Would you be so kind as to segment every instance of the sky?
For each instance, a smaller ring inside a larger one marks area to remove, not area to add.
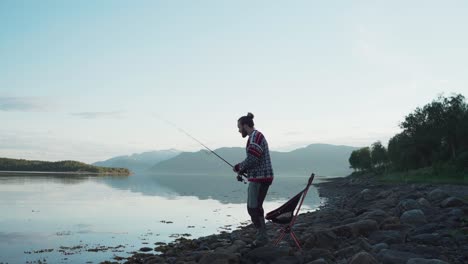
[[[203,148],[198,143],[165,122],[169,120],[211,148],[245,146],[245,141],[237,131],[237,119],[251,111],[255,116],[256,128],[264,133],[272,150],[287,151],[314,143],[323,143],[354,146],[367,146],[377,141],[386,144],[391,137],[401,131],[399,125],[409,113],[442,95],[462,94],[468,97],[468,36],[466,29],[468,22],[468,1],[458,1],[377,1],[135,1],[104,0],[100,1],[38,1],[2,0],[0,7],[0,157],[47,160],[52,161],[72,159],[90,163],[120,155],[173,148],[184,151],[195,151]]]

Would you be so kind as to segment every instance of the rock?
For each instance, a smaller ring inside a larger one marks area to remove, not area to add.
[[[348,225],[351,229],[352,234],[355,236],[368,236],[368,235],[376,230],[378,230],[378,226],[376,221],[374,220],[366,219],[368,220],[364,220],[349,224]]]
[[[303,263],[295,256],[285,256],[287,257],[282,257],[279,259],[272,262],[270,263],[275,264],[298,264]]]
[[[372,195],[370,190],[369,189],[365,189],[360,192],[360,196],[363,200],[368,201],[372,200],[374,197]]]
[[[388,247],[389,247],[387,243],[380,243],[376,244],[372,246],[372,250],[377,253],[384,249],[388,249]]]
[[[409,259],[413,258],[417,258],[421,257],[417,255],[409,252],[399,251],[395,250],[383,249],[377,254],[377,258],[384,264],[397,264],[406,263]]]
[[[240,252],[240,250],[246,246],[246,243],[244,241],[240,240],[237,240],[233,242],[231,246],[229,246],[226,248],[220,248],[216,250],[216,251],[228,253],[233,253]]]
[[[327,259],[332,259],[334,258],[332,254],[329,250],[323,249],[317,249],[313,248],[304,252],[307,261],[308,260],[316,260],[320,258]]]
[[[361,250],[361,249],[356,246],[352,245],[354,246],[350,246],[342,248],[334,253],[334,256],[340,258],[347,258],[352,256]]]
[[[415,209],[421,209],[419,203],[416,201],[412,199],[407,199],[400,201],[398,205],[397,206],[398,216],[401,216],[404,212]]]
[[[378,263],[376,259],[370,254],[364,251],[363,251],[354,255],[349,263],[352,264],[376,264]]]
[[[146,252],[152,251],[154,249],[147,247],[143,247],[139,249],[139,251]]]
[[[403,243],[405,239],[405,238],[404,234],[398,231],[394,230],[381,230],[374,232],[369,236],[369,240],[370,240],[375,243],[386,243],[387,245],[392,244],[396,244]]]
[[[454,197],[449,197],[442,201],[440,205],[444,208],[451,207],[457,207],[465,205],[466,203],[462,200],[458,198]]]
[[[305,244],[304,245],[305,248],[333,248],[338,244],[339,240],[338,241],[336,234],[329,230],[322,230],[311,234],[307,239]]]
[[[328,264],[328,263],[325,259],[321,258],[318,259],[311,262],[305,263],[308,264]]]
[[[409,238],[409,241],[415,242],[420,244],[433,245],[438,245],[440,244],[439,239],[440,241],[440,236],[437,234],[418,234],[420,235],[413,236]]]
[[[389,216],[388,215],[385,211],[384,211],[380,209],[376,209],[365,213],[360,216],[361,219],[369,219],[374,220],[378,223],[380,223]]]
[[[459,219],[460,217],[461,219],[464,215],[464,214],[463,210],[459,209],[460,208],[455,208],[449,211],[451,212],[447,213],[451,216],[453,216]]]
[[[246,257],[250,260],[256,263],[262,261],[268,263],[270,263],[276,260],[289,255],[289,248],[281,247],[266,246],[264,247],[260,247],[252,250],[246,254]]]
[[[342,237],[348,237],[348,238],[352,236],[353,235],[352,230],[352,228],[348,225],[340,225],[342,226],[338,226],[331,229],[331,231],[335,233],[337,236]]]
[[[436,259],[431,259],[415,258],[411,258],[405,263],[408,264],[450,264],[446,262]]]
[[[202,257],[199,262],[201,264],[235,264],[240,263],[240,260],[238,255],[225,253],[211,253]]]
[[[395,229],[395,227],[400,225],[400,219],[397,217],[389,217],[385,219],[381,222],[380,229],[385,230],[391,229]]]
[[[152,257],[145,258],[143,263],[146,264],[154,264],[165,263],[165,262],[164,258],[157,256],[150,256]]]
[[[419,204],[420,205],[427,208],[431,207],[431,205],[429,201],[427,199],[423,198],[419,198],[417,201]]]
[[[448,197],[449,195],[445,192],[440,189],[433,189],[428,195],[428,199],[431,201],[439,201],[444,199]]]
[[[406,224],[412,225],[415,226],[423,224],[426,224],[427,222],[425,215],[422,210],[418,209],[412,209],[414,210],[407,211],[402,214],[400,218],[400,222]]]
[[[411,232],[411,236],[415,236],[421,234],[433,233],[440,228],[439,224],[435,223],[428,223],[428,224],[418,227],[417,227],[412,231]]]

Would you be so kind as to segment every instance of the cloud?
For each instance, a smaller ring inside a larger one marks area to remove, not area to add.
[[[71,115],[82,118],[89,119],[108,118],[114,118],[119,119],[123,117],[121,111],[114,111],[112,112],[87,112],[71,113]]]
[[[46,111],[50,110],[51,104],[44,99],[39,97],[0,97],[0,111],[9,111],[32,112],[39,112]]]

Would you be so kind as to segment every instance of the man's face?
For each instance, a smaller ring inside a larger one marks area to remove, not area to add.
[[[238,122],[238,132],[241,133],[241,134],[244,139],[248,134],[245,128],[246,125],[245,124],[243,125],[240,124],[240,122]]]

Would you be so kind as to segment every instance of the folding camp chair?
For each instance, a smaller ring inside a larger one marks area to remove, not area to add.
[[[311,185],[315,175],[312,173],[304,190],[303,190],[296,195],[280,207],[268,213],[265,218],[266,219],[276,224],[282,225],[279,237],[275,241],[275,247],[283,239],[285,235],[289,233],[291,237],[300,250],[302,250],[298,239],[294,233],[292,228],[297,217],[304,200]],[[299,204],[299,206],[296,211],[297,204]]]

